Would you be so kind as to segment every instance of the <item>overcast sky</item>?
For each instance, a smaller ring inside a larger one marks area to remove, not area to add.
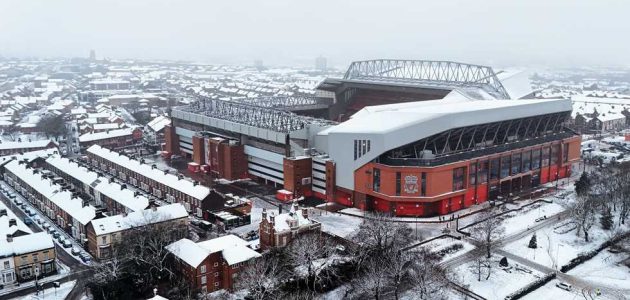
[[[97,57],[195,60],[212,63],[251,63],[256,59],[262,59],[266,65],[311,65],[316,56],[323,55],[334,65],[342,67],[351,60],[379,58],[395,58],[453,60],[501,66],[630,66],[630,0],[438,0],[434,1],[370,0],[312,0],[308,1],[292,0],[106,0],[0,0],[0,56],[88,56],[90,49],[96,49]]]

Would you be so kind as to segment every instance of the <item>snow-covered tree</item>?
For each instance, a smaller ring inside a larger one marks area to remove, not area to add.
[[[537,247],[537,241],[536,234],[534,233],[531,238],[528,245],[529,248],[536,249]]]
[[[235,290],[244,289],[248,291],[248,297],[254,300],[270,299],[279,297],[280,289],[284,283],[288,276],[285,268],[282,263],[280,249],[272,249],[272,250],[250,264],[243,270],[239,272],[235,281]]]
[[[478,222],[476,225],[471,228],[472,235],[481,245],[486,251],[486,258],[490,258],[493,245],[494,241],[498,239],[504,234],[505,230],[500,221],[495,215],[494,209],[489,209],[477,214],[475,221]]]
[[[589,240],[589,232],[590,228],[594,225],[595,221],[595,197],[591,195],[577,197],[570,209],[571,215],[573,220],[577,226],[576,234],[579,236],[581,232],[584,232],[585,240],[587,243]]]

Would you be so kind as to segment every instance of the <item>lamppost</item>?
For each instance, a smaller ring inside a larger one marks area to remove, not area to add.
[[[36,291],[36,295],[39,295],[39,290],[38,277],[40,272],[39,267],[36,266],[34,272],[35,270],[35,283]]]

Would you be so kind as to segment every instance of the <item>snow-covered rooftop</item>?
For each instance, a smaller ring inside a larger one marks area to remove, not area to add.
[[[128,136],[133,134],[133,132],[134,128],[126,128],[122,129],[112,130],[94,133],[87,133],[80,136],[79,139],[80,142],[86,142],[99,140],[118,137]]]
[[[50,144],[55,144],[49,139],[45,140],[26,141],[18,142],[9,142],[5,141],[0,143],[0,150],[15,149],[26,149],[27,152],[29,150],[27,149],[36,148],[41,148],[45,147]]]
[[[138,173],[144,176],[190,196],[199,200],[203,200],[211,193],[209,188],[184,179],[180,179],[177,175],[169,173],[164,175],[164,171],[154,168],[148,164],[142,164],[140,161],[132,159],[120,153],[109,150],[98,145],[93,145],[87,149],[87,152],[107,160],[113,163]]]
[[[178,203],[171,204],[144,210],[132,212],[126,215],[122,214],[98,219],[92,220],[92,225],[95,231],[96,235],[100,235],[107,234],[124,230],[131,228],[168,221],[184,218],[188,218],[188,213],[182,204]]]
[[[250,260],[261,256],[259,253],[248,247],[248,242],[234,235],[228,235],[201,242],[195,243],[187,239],[183,239],[169,245],[167,249],[182,260],[196,268],[206,257],[212,253],[221,252],[223,259],[230,265],[232,265]]]
[[[161,131],[165,126],[171,124],[171,120],[167,116],[161,115],[160,115],[149,122],[147,125],[152,131],[157,132]]]
[[[6,237],[0,238],[0,257],[8,257],[17,255],[26,254],[42,250],[54,248],[54,243],[51,236],[44,232],[30,234],[16,237],[15,236],[11,242],[7,241]]]

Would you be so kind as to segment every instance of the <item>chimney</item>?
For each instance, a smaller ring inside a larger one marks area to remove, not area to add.
[[[134,197],[136,197],[140,194],[139,193],[138,191],[134,191]]]
[[[0,212],[0,217],[5,216],[7,216],[7,210],[5,209],[1,209]]]
[[[282,211],[283,207],[284,206],[280,205],[277,207],[279,208],[279,212],[277,213],[282,214]]]
[[[9,218],[9,227],[12,226],[17,226],[17,220],[15,218],[11,218],[10,220]]]
[[[266,208],[263,208],[262,213],[262,217],[263,221],[265,219],[267,219],[267,213]]]
[[[122,190],[126,188],[126,185],[125,184],[121,184],[120,187],[121,191]]]
[[[7,233],[6,238],[7,242],[11,243],[13,240],[13,239],[12,235],[8,234]]]
[[[200,183],[198,181],[193,181],[193,186],[196,186]]]
[[[110,177],[108,181],[110,182],[108,183],[113,183],[114,182],[114,178],[112,177]]]
[[[152,169],[156,169],[156,164],[152,164],[151,167]]]
[[[151,207],[152,211],[156,212],[157,210],[157,206],[153,206]]]
[[[122,212],[122,216],[124,217],[128,217],[126,216],[128,215],[126,210]]]
[[[168,174],[168,170],[164,170],[164,175],[167,175]]]
[[[275,224],[275,214],[272,212],[270,215],[269,220],[271,224]]]
[[[298,201],[294,201],[292,205],[292,210],[293,212],[297,212],[299,210],[299,206],[297,202]]]

